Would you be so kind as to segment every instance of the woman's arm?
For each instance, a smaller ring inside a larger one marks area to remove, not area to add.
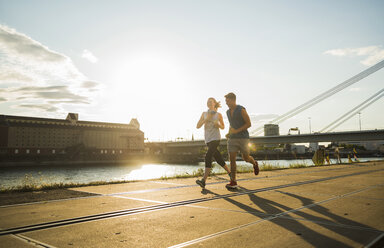
[[[219,112],[218,114],[218,122],[216,123],[216,127],[221,128],[219,129],[224,129],[225,127],[223,120],[223,118],[221,114]]]
[[[197,130],[198,129],[204,124],[205,124],[205,121],[204,114],[203,112],[202,114],[199,121],[198,122],[196,126]]]

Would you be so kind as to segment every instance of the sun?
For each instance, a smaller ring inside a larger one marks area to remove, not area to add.
[[[175,99],[180,98],[188,93],[184,87],[187,81],[182,66],[175,61],[168,57],[152,56],[139,56],[135,58],[128,58],[120,62],[116,69],[114,67],[111,79],[111,85],[105,94],[105,107],[108,108],[108,116],[114,120],[124,122],[129,122],[131,118],[138,118],[139,122],[152,123],[157,127],[160,125],[166,125],[165,121],[160,122],[169,111],[179,112],[183,111],[184,106],[175,103]],[[168,125],[173,121],[169,120]],[[153,123],[156,119],[157,124]]]
[[[166,90],[172,89],[180,89],[183,82],[183,74],[181,66],[168,58],[164,57],[151,56],[147,55],[148,56],[142,56],[125,60],[120,65],[114,72],[114,84],[116,87],[116,93],[121,95],[124,100],[125,92],[133,92],[140,96],[144,96],[149,99],[154,98],[158,98],[159,93],[167,94]]]

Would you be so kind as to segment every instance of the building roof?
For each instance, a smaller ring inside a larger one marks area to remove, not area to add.
[[[0,115],[0,125],[3,126],[30,125],[36,126],[47,125],[58,126],[77,127],[100,128],[126,129],[139,130],[136,125],[129,124],[115,123],[102,122],[84,121],[78,121],[77,118],[65,119],[42,118],[36,117],[17,116],[7,115]],[[78,114],[70,113],[71,117]]]

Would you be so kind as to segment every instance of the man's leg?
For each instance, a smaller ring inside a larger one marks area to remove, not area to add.
[[[245,162],[251,163],[253,166],[253,173],[255,173],[256,177],[259,173],[259,164],[255,161],[251,155],[247,154],[241,154],[244,156],[242,156]]]
[[[236,168],[237,170],[236,160],[237,152],[229,152],[230,163],[231,167],[231,181],[236,182]]]
[[[247,154],[242,154],[242,156],[243,160],[247,162],[252,164],[254,169],[254,174],[257,175],[259,174],[259,169],[257,161],[255,161],[253,157],[248,154],[250,153],[245,153]]]
[[[231,174],[230,179],[231,179],[230,183],[226,185],[226,188],[229,189],[238,189],[237,183],[236,180],[236,166],[237,168],[236,161],[236,157],[239,150],[238,141],[237,139],[229,139],[227,149],[228,147],[228,152],[230,161],[231,169]]]
[[[244,139],[243,141],[242,139],[241,150],[243,160],[247,162],[252,164],[253,166],[255,176],[259,174],[259,169],[257,161],[256,162],[252,156],[250,156],[249,145],[249,139]]]

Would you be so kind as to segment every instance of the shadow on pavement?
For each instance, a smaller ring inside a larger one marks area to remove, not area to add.
[[[352,240],[361,244],[365,243],[367,237],[362,234],[364,228],[373,229],[373,228],[338,215],[332,213],[326,208],[320,205],[315,205],[309,208],[307,208],[325,217],[321,217],[298,211],[293,212],[297,215],[303,218],[303,220],[292,218],[287,214],[285,216],[289,218],[276,217],[275,215],[287,211],[293,210],[293,209],[278,202],[273,201],[260,197],[255,194],[248,194],[249,197],[253,204],[259,207],[261,211],[248,205],[242,203],[230,198],[223,198],[227,201],[233,204],[252,215],[265,219],[299,236],[308,243],[316,247],[350,247],[349,245],[311,229],[303,224],[303,221],[308,220],[320,226],[348,239]],[[288,196],[298,199],[302,202],[302,206],[306,206],[315,203],[312,199],[301,196],[291,193],[275,191]],[[207,189],[203,189],[201,194],[210,194],[218,196],[220,195]],[[236,192],[248,191],[249,190],[240,186],[239,190],[233,190]],[[358,228],[349,228],[343,227],[339,224],[342,224],[356,227]]]

